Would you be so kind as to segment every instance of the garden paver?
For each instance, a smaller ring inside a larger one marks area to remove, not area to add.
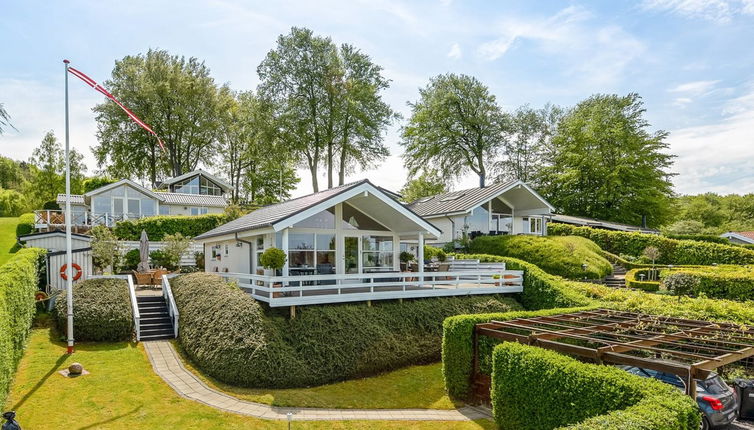
[[[184,367],[172,344],[165,340],[143,342],[145,350],[155,372],[159,376],[181,396],[229,412],[266,419],[288,420],[288,413],[292,414],[292,420],[400,420],[423,421],[465,421],[490,418],[489,412],[479,408],[465,407],[454,410],[400,409],[377,409],[373,410],[278,407],[242,400],[211,388]]]

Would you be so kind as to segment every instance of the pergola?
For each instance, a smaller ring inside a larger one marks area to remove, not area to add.
[[[710,373],[720,367],[754,355],[754,327],[748,326],[602,309],[576,312],[477,324],[475,328],[474,353],[474,378],[479,375],[478,340],[482,336],[532,345],[579,357],[593,362],[635,366],[678,375],[686,382],[686,394],[696,396],[696,379],[706,379]]]

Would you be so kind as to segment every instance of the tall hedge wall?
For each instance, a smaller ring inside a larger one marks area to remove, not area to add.
[[[494,348],[493,355],[491,393],[494,418],[500,429],[521,430],[536,430],[562,428],[572,429],[615,430],[651,429],[656,430],[697,430],[700,424],[700,415],[694,400],[673,387],[656,380],[638,377],[612,366],[587,364],[549,350],[516,343],[506,342]]]
[[[738,264],[754,264],[754,250],[738,246],[688,240],[682,240],[670,239],[659,235],[645,234],[634,232],[624,232],[595,229],[588,227],[576,227],[564,224],[553,224],[548,225],[548,233],[552,235],[575,235],[585,237],[593,241],[604,250],[616,254],[641,255],[644,249],[649,246],[653,246],[659,249],[661,255],[657,263],[662,264],[685,265]]]
[[[125,280],[117,279],[90,279],[74,284],[73,291],[74,325],[74,336],[76,340],[85,341],[114,341],[131,340],[133,332],[134,323],[130,298],[127,284]],[[62,291],[55,301],[55,318],[59,329],[65,334],[67,301],[66,291]]]
[[[671,239],[682,240],[692,240],[697,241],[717,243],[726,245],[730,245],[732,243],[727,238],[719,236],[713,235],[708,235],[682,234],[665,234],[664,236]]]
[[[19,251],[8,261],[0,267],[0,405],[4,404],[11,380],[22,355],[36,309],[34,296],[38,285],[38,270],[40,257],[45,254],[45,250],[34,248],[27,248]]]
[[[142,218],[137,220],[131,220],[119,221],[113,229],[114,234],[120,239],[125,240],[139,240],[141,235],[142,230],[145,230],[150,240],[155,241],[161,241],[165,235],[180,233],[186,237],[194,237],[215,228],[227,222],[227,217],[223,214],[208,214],[199,216],[158,216]]]
[[[601,254],[601,250],[594,242],[578,236],[558,237],[546,237],[527,235],[517,236],[481,236],[473,240],[469,246],[469,253],[489,254],[517,258],[535,264],[548,273],[571,279],[600,279],[611,273],[613,267]],[[587,264],[586,271],[581,264]]]
[[[736,300],[739,301],[754,300],[754,271],[751,267],[733,266],[720,266],[716,267],[682,268],[669,270],[665,269],[660,271],[660,280],[664,279],[671,274],[683,273],[689,275],[698,280],[698,284],[691,293],[695,295],[703,294],[711,298]]]
[[[232,283],[225,282],[218,276],[205,273],[183,275],[172,280],[173,293],[181,315],[180,343],[191,360],[208,375],[230,384],[251,387],[294,387],[318,385],[330,382],[369,375],[403,366],[436,361],[440,355],[443,319],[451,315],[484,312],[498,312],[521,309],[514,300],[492,296],[453,297],[394,301],[375,301],[369,308],[364,303],[300,307],[294,320],[276,311],[265,311],[258,303]]]
[[[16,236],[20,236],[32,233],[34,231],[35,213],[27,213],[19,216],[19,220],[16,229]]]

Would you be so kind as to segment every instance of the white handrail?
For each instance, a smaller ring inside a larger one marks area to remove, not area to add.
[[[135,292],[135,285],[133,279],[131,275],[127,275],[127,279],[129,290],[130,299],[132,304],[133,315],[136,334],[136,340],[140,342],[140,315],[138,307],[137,298]]]
[[[162,276],[162,283],[163,297],[165,298],[168,308],[168,312],[171,318],[173,323],[174,335],[177,339],[179,328],[179,312],[173,296],[171,287],[168,279],[168,275],[164,274]]]

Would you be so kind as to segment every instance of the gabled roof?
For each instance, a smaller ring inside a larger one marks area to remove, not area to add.
[[[294,218],[310,210],[315,210],[322,206],[331,207],[328,202],[344,195],[349,195],[356,191],[361,192],[362,189],[383,200],[395,208],[402,211],[415,222],[435,235],[439,235],[441,231],[385,192],[365,179],[347,184],[261,208],[242,217],[227,223],[196,237],[197,240],[218,236],[269,227],[279,230],[296,222]]]
[[[71,194],[70,197],[71,204],[76,204],[81,205],[85,204],[85,202],[84,195],[81,195]],[[57,195],[57,197],[56,202],[60,205],[65,205],[66,195],[65,193],[61,193]]]
[[[227,192],[233,187],[225,181],[216,176],[209,173],[201,169],[198,169],[193,171],[183,174],[173,178],[168,179],[162,182],[163,186],[167,185],[171,185],[184,180],[190,178],[194,176],[203,176],[208,179],[217,184]]]
[[[159,194],[138,184],[135,182],[128,179],[123,179],[113,183],[96,189],[84,194],[85,197],[91,197],[102,193],[122,185],[128,185],[145,194],[153,197],[161,201],[163,200],[163,197]]]
[[[732,238],[738,239],[743,242],[752,243],[754,244],[754,231],[742,231],[738,232],[728,232],[721,234],[721,237]]]
[[[180,193],[161,192],[157,192],[163,199],[163,204],[170,205],[184,205],[210,207],[225,207],[228,203],[225,197],[221,196]]]
[[[430,217],[456,213],[461,213],[469,211],[519,185],[526,188],[529,191],[546,206],[553,210],[552,206],[537,193],[526,184],[518,179],[506,182],[494,183],[488,186],[481,188],[480,187],[440,194],[433,196],[419,199],[409,204],[408,207],[423,217]]]
[[[631,232],[639,232],[651,234],[659,234],[659,230],[627,224],[601,220],[591,218],[557,214],[553,214],[550,218],[552,222],[591,227],[594,228],[601,228],[611,230]]]
[[[40,239],[46,237],[57,236],[61,236],[65,237],[65,232],[61,230],[53,230],[55,231],[33,233],[25,235],[19,236],[18,239],[20,241],[26,241],[32,239]],[[72,238],[75,238],[80,240],[91,241],[92,237],[87,235],[75,233],[71,233]]]

